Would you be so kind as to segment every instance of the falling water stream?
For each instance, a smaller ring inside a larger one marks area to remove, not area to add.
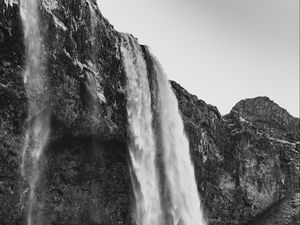
[[[161,225],[161,208],[160,201],[157,169],[155,163],[156,152],[155,145],[155,140],[152,127],[151,99],[147,74],[146,65],[141,48],[137,43],[135,39],[129,35],[124,35],[123,45],[121,49],[127,77],[127,108],[129,124],[130,142],[129,147],[132,166],[133,167],[132,176],[133,187],[136,200],[136,225]]]
[[[94,38],[95,34],[95,28],[97,24],[97,18],[95,10],[93,5],[91,1],[92,0],[87,0],[89,6],[90,16],[90,21],[92,32],[92,38]]]
[[[122,47],[121,51],[127,77],[127,107],[130,136],[130,142],[129,147],[133,171],[132,179],[136,201],[136,225],[205,225],[195,178],[193,165],[190,156],[189,147],[189,143],[184,130],[183,122],[178,109],[178,103],[175,95],[172,90],[169,82],[158,61],[152,55],[151,58],[153,65],[153,72],[157,80],[158,90],[158,102],[159,108],[157,118],[153,118],[153,114],[151,106],[151,96],[149,88],[148,73],[144,55],[136,40],[129,35],[124,35],[126,40]],[[158,168],[163,171],[166,181],[167,188],[169,191],[169,204],[163,205],[171,208],[164,209],[161,205],[159,173]],[[162,146],[163,166],[157,166],[157,149],[156,141],[160,140]],[[153,119],[158,119],[160,126],[160,137],[155,136],[152,126]]]
[[[25,136],[25,140],[22,153],[21,171],[23,176],[29,183],[29,196],[27,210],[27,225],[42,225],[42,210],[43,204],[37,197],[36,190],[40,175],[40,160],[47,142],[50,130],[49,127],[49,111],[46,106],[48,101],[47,94],[44,94],[46,81],[43,76],[42,50],[42,39],[39,27],[39,17],[37,0],[20,0],[20,11],[23,27],[26,58],[26,63],[23,75],[24,83],[26,90],[28,101],[28,107],[27,128]]]
[[[202,225],[206,224],[204,220],[200,204],[200,200],[195,179],[194,170],[190,156],[189,149],[189,143],[184,130],[183,122],[178,109],[178,103],[175,95],[172,90],[169,82],[159,62],[152,56],[153,63],[155,74],[156,73],[159,92],[159,117],[162,134],[162,139],[164,164],[166,177],[170,192],[171,202],[171,207],[170,211],[172,216],[171,224],[176,225]]]

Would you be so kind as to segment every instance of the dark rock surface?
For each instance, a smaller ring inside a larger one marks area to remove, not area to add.
[[[51,135],[42,160],[42,177],[38,184],[37,192],[44,205],[42,212],[46,224],[130,224],[132,220],[132,191],[127,161],[126,126],[127,128],[125,89],[125,75],[123,71],[118,44],[120,36],[102,15],[96,6],[96,1],[69,1],[41,0],[39,5],[41,22],[40,26],[43,38],[43,59],[46,68],[48,81],[45,89],[48,96],[51,110]],[[28,102],[23,83],[22,73],[25,63],[25,48],[23,44],[22,24],[20,18],[18,1],[6,1],[0,0],[0,116],[0,225],[6,225],[25,224],[28,194],[28,182],[22,178],[20,169],[21,155],[26,125]]]
[[[286,110],[282,108],[267,97],[259,97],[251,99],[246,99],[241,101],[234,106],[232,110],[233,112],[235,111],[245,119],[254,124],[258,128],[265,132],[270,133],[275,137],[281,139],[285,139],[294,142],[300,139],[300,133],[299,118],[295,118],[289,114]]]
[[[190,143],[190,148],[194,163],[198,184],[198,188],[203,200],[204,206],[211,224],[243,224],[259,215],[274,204],[293,194],[299,201],[300,185],[300,157],[299,132],[299,119],[294,118],[283,109],[266,97],[261,97],[245,100],[237,104],[229,114],[221,117],[217,109],[207,104],[190,94],[176,83],[170,82],[179,101],[179,107],[182,113]],[[280,217],[273,218],[275,224],[296,224],[295,220],[299,221],[300,211],[294,210],[289,215],[296,219],[286,223],[280,222]],[[288,121],[286,127],[282,128],[277,126],[272,117],[282,121]],[[266,107],[265,114],[258,109]],[[265,120],[258,118],[266,118]]]
[[[119,48],[121,36],[100,13],[95,0],[76,0],[72,1],[40,0],[40,12],[44,49],[43,57],[48,77],[47,90],[51,107],[51,135],[44,153],[42,175],[38,187],[39,196],[44,202],[43,212],[46,224],[59,225],[92,224],[133,224],[132,211],[134,203],[128,165],[127,138],[126,98],[125,91],[126,80]],[[207,104],[185,90],[172,80],[171,84],[178,99],[190,144],[191,155],[194,163],[198,188],[208,220],[212,225],[255,224],[279,224],[290,225],[299,224],[300,160],[300,139],[299,118],[292,117],[286,111],[266,97],[243,100],[236,105],[228,115],[221,116],[216,107]],[[26,124],[28,101],[23,83],[22,75],[25,59],[22,31],[18,1],[0,0],[0,224],[6,225],[25,224],[28,184],[22,177],[19,168]],[[144,46],[154,107],[156,99],[155,81],[151,74],[150,62]]]
[[[255,218],[251,221],[246,224],[247,225],[289,225],[287,224],[299,225],[300,223],[300,217],[299,213],[300,209],[300,198],[299,193],[295,193],[285,197],[277,202],[276,202],[270,206],[261,213]]]

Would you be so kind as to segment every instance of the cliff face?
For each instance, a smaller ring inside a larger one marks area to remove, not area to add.
[[[195,167],[199,192],[204,202],[204,207],[207,211],[211,224],[243,224],[249,220],[249,224],[298,224],[300,213],[299,195],[300,187],[300,153],[299,136],[299,119],[294,118],[283,109],[266,97],[261,97],[240,101],[228,115],[221,117],[217,109],[191,95],[177,84],[172,82],[173,89],[179,101],[179,106],[182,113],[190,143],[190,148]],[[280,216],[272,216],[269,212],[281,212]],[[286,205],[292,205],[290,211]]]
[[[48,78],[46,93],[49,97],[51,112],[51,134],[41,163],[43,170],[37,193],[44,203],[42,211],[47,224],[133,224],[132,213],[134,202],[128,165],[127,138],[126,99],[125,91],[126,79],[119,48],[121,36],[100,13],[94,0],[76,0],[72,1],[40,0],[40,16],[43,39],[43,57],[46,74]],[[299,119],[291,117],[286,111],[267,98],[250,99],[239,102],[228,115],[222,117],[216,107],[209,105],[190,94],[176,83],[171,82],[179,103],[190,144],[191,155],[194,163],[198,188],[210,224],[220,225],[239,224],[254,221],[264,221],[268,224],[275,220],[280,224],[295,224],[299,219],[299,209],[300,175]],[[25,62],[25,48],[23,42],[22,26],[17,1],[0,0],[0,203],[0,222],[7,225],[24,224],[28,194],[28,181],[22,177],[19,168],[25,130],[28,125],[27,116],[28,101],[23,83],[22,74]],[[149,78],[153,101],[153,108],[155,112],[156,87],[155,80],[151,75],[151,66],[145,49],[145,58],[148,64]],[[267,214],[277,209],[287,217],[286,222]],[[287,213],[279,207],[288,205],[289,201],[293,201],[292,209]]]
[[[51,134],[42,159],[42,178],[38,185],[37,193],[44,203],[42,211],[47,224],[131,224],[131,208],[134,201],[129,201],[132,195],[131,184],[127,162],[126,128],[127,124],[125,90],[125,76],[120,58],[118,43],[120,36],[100,13],[94,1],[69,1],[41,0],[40,5],[40,25],[43,38],[43,52],[42,56],[48,81],[44,93],[48,95],[51,111]],[[24,179],[21,175],[20,167],[22,147],[25,139],[24,135],[27,126],[30,121],[26,121],[28,106],[22,75],[25,62],[25,49],[23,42],[22,26],[19,13],[19,6],[17,1],[6,1],[0,0],[0,7],[0,107],[0,150],[0,224],[25,224],[26,207],[29,193],[28,184],[28,179]]]

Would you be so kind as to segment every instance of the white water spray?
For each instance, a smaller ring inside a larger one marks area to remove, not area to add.
[[[159,191],[159,186],[157,169],[155,165],[156,149],[155,144],[155,140],[152,127],[151,99],[147,74],[146,65],[141,48],[133,37],[124,35],[121,51],[122,51],[122,56],[127,76],[127,108],[129,124],[130,142],[129,147],[132,165],[133,169],[132,174],[132,180],[136,202],[136,225],[161,225],[161,209]]]
[[[201,209],[199,196],[196,183],[193,166],[191,161],[189,149],[189,143],[185,134],[183,122],[178,109],[178,103],[175,95],[172,90],[168,79],[158,61],[153,56],[154,70],[157,78],[159,93],[159,103],[160,109],[159,111],[160,123],[162,134],[163,154],[166,177],[171,199],[171,209],[169,209],[172,216],[171,224],[176,225],[205,225],[205,223]]]
[[[26,59],[26,64],[23,76],[24,82],[29,103],[27,123],[28,121],[28,127],[26,132],[22,155],[21,170],[23,177],[29,181],[30,187],[30,191],[28,204],[27,221],[27,225],[42,225],[42,210],[43,204],[37,199],[36,192],[36,188],[40,175],[40,170],[39,163],[49,136],[49,112],[46,107],[48,100],[45,93],[45,80],[43,77],[43,66],[41,58],[42,46],[42,39],[39,27],[39,17],[37,0],[20,0],[20,13],[23,25]]]

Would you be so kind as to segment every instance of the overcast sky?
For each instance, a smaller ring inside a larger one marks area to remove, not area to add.
[[[196,95],[210,104],[217,106],[222,115],[228,113],[239,100],[259,96],[267,96],[286,109],[294,116],[299,117],[299,0],[125,0],[99,0],[98,4],[102,13],[114,26],[118,31],[130,33],[139,39],[140,43],[148,45],[152,51],[161,62],[170,79],[175,80],[191,93]]]

